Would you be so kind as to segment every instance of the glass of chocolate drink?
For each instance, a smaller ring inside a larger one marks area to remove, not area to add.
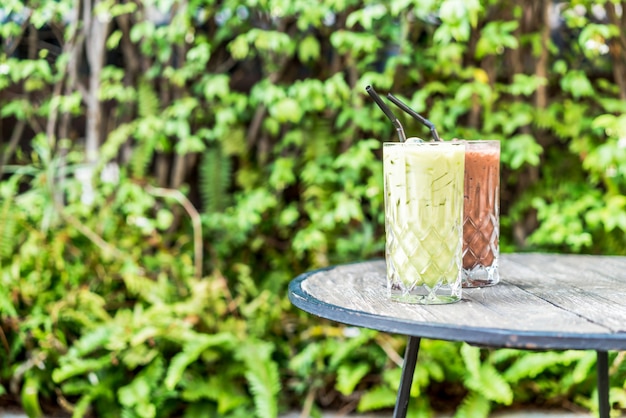
[[[500,142],[496,140],[473,140],[464,142],[465,146],[464,204],[463,225],[463,246],[462,255],[463,275],[462,284],[465,288],[490,286],[499,282],[498,262],[499,254],[499,199],[500,177]]]

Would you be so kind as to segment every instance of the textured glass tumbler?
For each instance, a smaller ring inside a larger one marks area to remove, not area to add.
[[[495,140],[479,140],[477,141],[460,141],[465,143],[464,219],[463,226],[463,287],[478,287],[494,285],[499,282],[498,260],[499,256],[499,202],[500,180],[500,142]]]
[[[461,265],[462,257],[462,224],[465,145],[461,142],[413,142],[409,141],[402,143],[383,143],[384,194],[385,210],[387,286],[389,296],[393,301],[417,304],[442,304],[455,302],[461,299],[462,283]]]

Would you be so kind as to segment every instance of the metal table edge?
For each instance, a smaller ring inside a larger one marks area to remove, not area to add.
[[[315,299],[302,289],[302,282],[312,275],[331,270],[341,266],[355,263],[344,264],[325,267],[303,273],[290,281],[288,288],[288,297],[291,303],[298,308],[313,315],[347,325],[367,328],[389,333],[439,340],[465,342],[474,345],[497,348],[512,348],[528,350],[594,350],[598,351],[619,350],[626,350],[626,333],[602,334],[556,334],[538,331],[519,331],[514,335],[507,329],[468,327],[457,328],[453,326],[429,323],[420,323],[400,318],[393,318],[354,310],[337,306]]]

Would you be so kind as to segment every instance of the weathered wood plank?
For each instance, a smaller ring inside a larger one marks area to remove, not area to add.
[[[501,256],[501,284],[481,289],[464,289],[463,300],[455,304],[427,306],[402,304],[390,301],[386,296],[385,264],[380,260],[339,266],[311,273],[294,284],[302,288],[291,292],[292,302],[306,310],[326,318],[387,331],[432,338],[460,340],[477,343],[489,343],[499,345],[544,348],[563,348],[626,347],[626,257],[605,257],[541,254],[505,254]]]
[[[514,256],[509,258],[504,270],[507,281],[561,308],[609,329],[613,332],[626,332],[626,257],[562,256],[546,255],[529,255],[516,262]]]

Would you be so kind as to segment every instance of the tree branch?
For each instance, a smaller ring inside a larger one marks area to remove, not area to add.
[[[87,124],[85,138],[85,142],[86,158],[88,162],[94,162],[97,158],[97,154],[100,143],[102,116],[102,107],[99,99],[100,81],[101,72],[104,65],[104,60],[106,41],[108,32],[109,22],[104,21],[94,14],[95,5],[99,4],[101,0],[88,0],[84,2],[85,6],[83,13],[83,19],[85,23],[86,40],[89,42],[86,46],[87,58],[90,70],[89,83],[89,90],[86,97],[87,109]]]
[[[621,29],[619,37],[608,39],[609,50],[613,63],[613,72],[615,81],[619,88],[621,100],[626,100],[626,63],[626,58],[623,53],[626,49],[626,35]],[[626,22],[626,2],[622,2],[622,9],[621,23],[615,8],[615,4],[611,2],[607,2],[605,6],[609,22],[619,28],[623,29]]]
[[[203,273],[203,253],[202,230],[200,215],[196,208],[194,206],[184,194],[178,190],[148,186],[146,189],[148,193],[158,197],[171,198],[178,202],[186,211],[191,218],[194,238],[194,255],[195,273],[197,278],[201,278]]]
[[[0,162],[0,173],[2,173],[3,168],[9,161],[15,150],[16,149],[23,132],[26,124],[24,120],[18,120],[16,125],[12,132],[11,137],[9,143],[2,156],[2,160]]]
[[[542,28],[541,31],[541,52],[536,64],[536,76],[547,80],[548,72],[549,49],[550,35],[550,25],[551,1],[544,0],[540,3],[541,21]],[[547,96],[547,83],[538,86],[535,95],[535,104],[538,109],[546,109],[548,101]]]

